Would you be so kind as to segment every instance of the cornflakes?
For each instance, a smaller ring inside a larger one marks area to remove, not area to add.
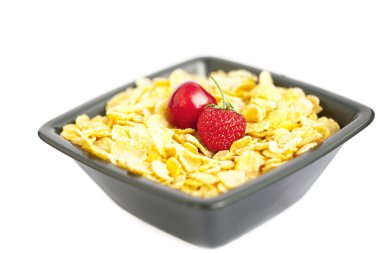
[[[226,187],[230,189],[233,188],[235,188],[243,184],[246,180],[245,173],[244,171],[236,170],[230,170],[228,171],[222,171],[217,173],[217,175]]]
[[[181,69],[176,69],[168,78],[158,77],[153,79],[143,78],[136,81],[136,88],[129,88],[110,99],[105,108],[105,116],[96,116],[91,118],[87,115],[79,115],[74,122],[63,127],[61,136],[86,151],[102,159],[112,163],[128,171],[194,196],[204,198],[214,197],[237,187],[270,171],[292,159],[313,149],[340,129],[338,123],[330,118],[317,116],[323,110],[318,97],[306,93],[300,88],[285,88],[275,86],[271,74],[264,70],[258,76],[246,70],[234,70],[227,72],[219,70],[212,73],[225,94],[226,100],[232,103],[237,111],[243,115],[247,122],[245,136],[233,143],[229,150],[224,150],[214,153],[207,149],[201,142],[195,129],[179,129],[172,126],[167,120],[166,113],[171,93],[177,86],[186,81],[193,80],[199,83],[220,102],[220,94],[209,78],[191,74]]]

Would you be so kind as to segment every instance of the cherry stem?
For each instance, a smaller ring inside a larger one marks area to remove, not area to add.
[[[227,101],[226,103],[224,95],[219,85],[216,80],[211,76],[213,75],[209,75],[212,80],[216,85],[220,93],[222,98],[223,106],[226,110],[228,106],[227,105]]]

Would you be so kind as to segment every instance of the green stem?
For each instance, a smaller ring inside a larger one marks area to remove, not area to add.
[[[231,103],[226,101],[223,93],[221,89],[221,88],[217,82],[211,75],[211,73],[209,76],[213,81],[216,85],[220,93],[222,98],[222,102],[223,106],[221,107],[220,107],[216,105],[213,107],[218,108],[220,108],[226,110],[232,110],[236,112],[237,113],[238,113]]]
[[[219,85],[216,80],[211,76],[213,75],[210,75],[210,77],[212,80],[216,85],[221,95],[224,108],[226,108],[226,104],[225,100],[224,95]]]

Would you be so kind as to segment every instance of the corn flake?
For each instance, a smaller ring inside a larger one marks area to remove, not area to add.
[[[201,182],[204,184],[214,184],[218,182],[219,180],[219,178],[210,174],[202,172],[197,172],[190,174],[190,178],[192,178]]]
[[[162,162],[158,160],[156,160],[152,162],[152,169],[155,174],[159,179],[167,181],[172,181],[172,179],[169,175],[169,172],[166,165]]]
[[[217,175],[223,183],[227,188],[235,188],[241,185],[246,181],[245,172],[243,171],[233,170],[229,170],[231,171],[222,171],[217,174]]]

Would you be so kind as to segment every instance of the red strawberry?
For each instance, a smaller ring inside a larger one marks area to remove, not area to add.
[[[234,109],[231,103],[225,101],[224,96],[219,86],[213,77],[211,78],[217,86],[221,94],[223,102],[223,106],[218,106],[214,104],[207,105],[203,110],[200,115],[197,122],[197,129],[199,133],[200,138],[204,145],[209,149],[213,151],[228,150],[231,146],[233,142],[239,139],[244,135],[246,127],[246,123],[245,118]]]

